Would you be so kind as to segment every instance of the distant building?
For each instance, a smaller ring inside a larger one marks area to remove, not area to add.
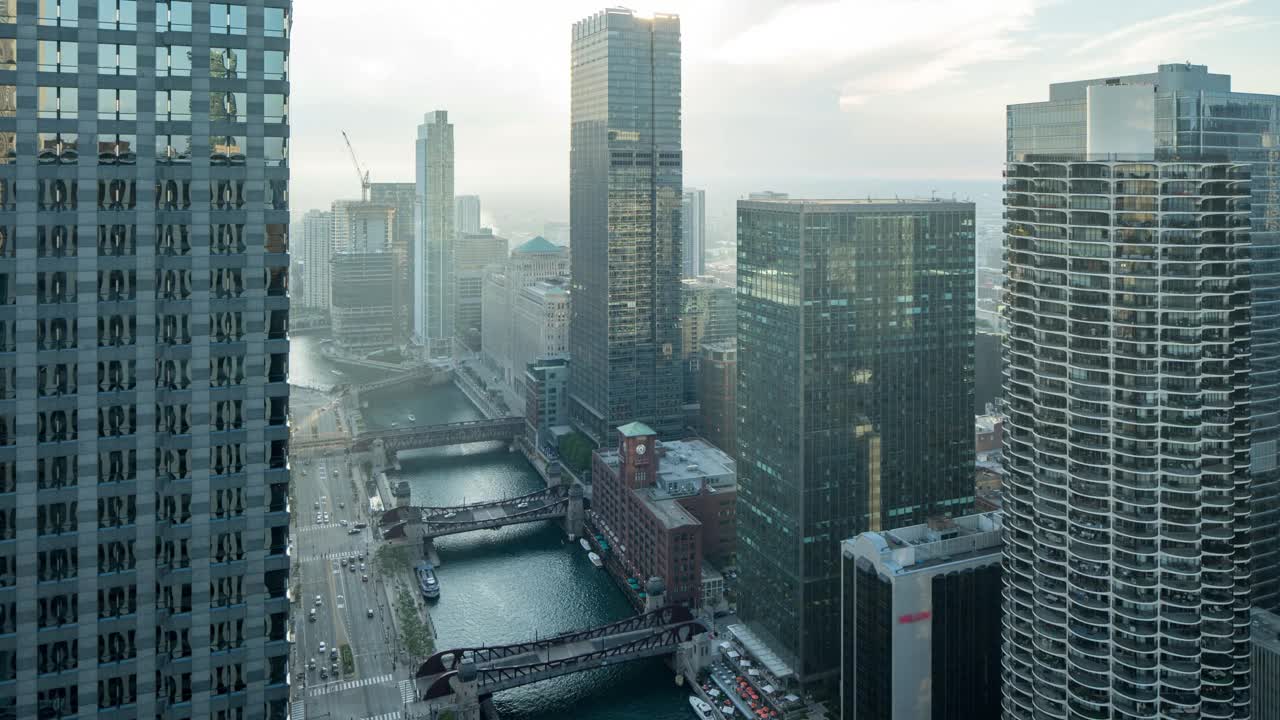
[[[332,202],[330,215],[333,252],[379,253],[391,251],[395,230],[395,207],[356,200],[337,200]]]
[[[749,193],[748,198],[750,200],[785,200],[789,199],[789,194],[780,192],[768,191],[758,191]]]
[[[705,273],[706,239],[705,191],[697,188],[685,188],[682,199],[682,235],[681,250],[683,277],[692,279]]]
[[[461,236],[477,234],[481,232],[481,201],[479,195],[457,195],[455,201],[455,212],[456,232]]]
[[[1252,720],[1274,720],[1280,717],[1280,615],[1254,607],[1251,612],[1250,638],[1251,650]]]
[[[989,403],[997,403],[1003,395],[1003,384],[1001,346],[1006,333],[978,330],[975,334],[975,377],[974,414],[981,414]]]
[[[1001,514],[987,513],[934,521],[892,530],[865,533],[841,543],[841,718],[887,720],[965,720],[1001,717]]]
[[[735,550],[736,474],[735,464],[726,454],[701,440],[658,442],[656,431],[637,421],[617,428],[617,446],[593,452],[593,507],[602,529],[610,539],[611,551],[630,578],[660,577],[665,583],[669,603],[699,606],[704,595],[702,561],[722,562],[731,557]]]
[[[568,280],[570,262],[568,248],[555,246],[541,237],[536,237],[514,248],[499,271],[486,273],[481,294],[481,341],[482,355],[489,366],[502,374],[504,381],[515,387],[515,372],[523,373],[524,364],[515,364],[513,358],[516,326],[513,320],[517,298],[524,288],[540,281]]]
[[[519,292],[512,310],[511,321],[513,328],[508,365],[503,367],[505,380],[519,393],[523,394],[523,374],[520,369],[537,359],[566,357],[568,353],[568,333],[572,299],[567,284],[559,280],[535,282]]]
[[[543,235],[548,241],[557,246],[568,247],[570,243],[570,225],[568,222],[548,221],[544,223]]]
[[[716,342],[736,336],[736,317],[735,288],[707,276],[682,279],[681,289],[682,297],[681,330],[682,338],[681,351],[684,370],[684,389],[683,402],[688,403],[698,403],[698,368],[701,346],[706,342]]]
[[[456,295],[456,322],[455,337],[474,350],[480,349],[482,338],[482,298],[485,275],[500,268],[508,256],[508,241],[493,234],[491,229],[483,228],[475,233],[460,235],[455,246],[455,263],[454,272]]]
[[[568,358],[540,358],[528,363],[525,373],[525,410],[527,425],[527,437],[539,446],[556,447],[557,443],[549,428],[567,425],[567,396],[570,369]]]
[[[570,350],[573,360],[570,415],[573,426],[600,444],[608,444],[616,426],[636,420],[647,422],[664,437],[678,434],[684,426],[680,327],[680,220],[683,162],[680,116],[681,53],[679,16],[667,14],[642,17],[627,9],[610,8],[575,23],[572,30],[571,127],[569,162],[573,305]]]
[[[408,339],[412,334],[414,228],[416,185],[412,182],[370,183],[370,202],[396,208],[390,249],[396,262],[395,304],[398,317],[396,330],[399,341]]]
[[[332,229],[332,213],[315,209],[305,212],[302,221],[302,231],[298,251],[302,259],[302,270],[303,280],[300,293],[294,291],[294,297],[299,299],[299,304],[303,307],[328,311],[329,307],[330,277],[330,259],[333,252]]]
[[[736,339],[702,344],[698,376],[699,380],[700,424],[701,433],[707,440],[731,457],[736,459],[736,410],[737,364]]]
[[[414,334],[433,355],[448,354],[455,325],[454,316],[455,307],[453,269],[453,250],[455,242],[454,151],[453,125],[449,123],[447,111],[438,110],[426,115],[417,130],[415,170],[416,176],[414,267]]]
[[[333,278],[331,320],[334,337],[338,345],[346,350],[365,351],[377,350],[395,345],[399,336],[395,329],[394,284],[396,264],[394,255],[389,252],[339,252],[333,256],[331,273]]]
[[[980,415],[975,417],[975,452],[980,454],[998,450],[1002,447],[1003,431],[1003,418],[997,415]]]

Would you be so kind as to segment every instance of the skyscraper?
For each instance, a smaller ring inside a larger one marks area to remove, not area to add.
[[[287,717],[289,709],[288,222],[288,58],[291,7],[288,0],[212,4],[51,1],[8,5],[0,15],[0,33],[16,46],[16,64],[4,81],[20,100],[0,129],[0,378],[0,514],[4,519],[0,558],[0,717]]]
[[[456,231],[460,235],[476,234],[480,232],[481,226],[480,211],[482,206],[479,195],[456,195],[455,207]]]
[[[573,26],[570,183],[570,209],[573,306],[570,333],[572,368],[570,411],[572,423],[598,443],[612,443],[615,427],[634,421],[646,423],[663,436],[675,435],[682,428],[680,344],[680,208],[682,193],[680,27],[677,15],[638,17],[627,9],[606,9]]]
[[[447,112],[438,110],[426,115],[418,130],[416,146],[416,178],[414,270],[414,335],[435,355],[448,354],[455,323],[453,260],[455,237],[454,214],[454,157],[453,126],[448,121]]]
[[[705,190],[687,187],[682,194],[682,226],[681,245],[683,278],[695,278],[705,273],[706,233],[705,208]]]
[[[395,260],[394,281],[395,332],[398,340],[402,343],[412,335],[413,299],[413,270],[414,226],[416,195],[416,184],[411,182],[392,183],[370,183],[370,202],[394,208],[395,214],[391,250]]]
[[[1155,153],[1167,160],[1190,157],[1251,163],[1251,269],[1253,333],[1251,367],[1251,469],[1253,578],[1251,593],[1255,605],[1280,611],[1280,471],[1276,456],[1280,433],[1280,152],[1280,95],[1233,92],[1229,75],[1209,73],[1207,66],[1182,63],[1162,65],[1153,73],[1050,84],[1049,100],[1008,106],[1008,161],[1026,153],[1078,158],[1083,153],[1136,151],[1140,156]],[[1146,94],[1123,137],[1090,135],[1090,129],[1118,105],[1108,94]]]
[[[974,500],[973,387],[974,281],[974,206],[970,203],[922,201],[800,200],[743,200],[738,203],[737,359],[738,563],[742,586],[768,591],[740,593],[738,611],[745,624],[789,664],[802,682],[832,686],[839,668],[840,541],[865,531],[885,530],[971,512]]]
[[[333,251],[332,234],[332,212],[311,209],[303,215],[299,252],[303,261],[303,279],[301,293],[294,291],[293,296],[301,306],[328,311],[330,302],[330,263]]]
[[[501,271],[508,256],[508,241],[504,238],[494,235],[491,229],[485,227],[482,232],[471,234],[460,233],[455,249],[455,266],[454,271],[456,294],[455,337],[473,350],[480,350],[482,338],[482,305],[483,287],[486,274],[491,271]]]
[[[1265,490],[1267,428],[1253,405],[1271,400],[1265,360],[1271,351],[1255,329],[1270,311],[1265,305],[1270,249],[1259,206],[1275,208],[1272,168],[1239,156],[1242,148],[1267,139],[1276,116],[1275,98],[1229,94],[1229,80],[1193,65],[1168,65],[1155,74],[1052,85],[1049,102],[1010,106],[1006,199],[1006,360],[1004,709],[1006,717],[1249,717],[1250,496]],[[1250,178],[1257,166],[1272,174],[1260,192]],[[1251,216],[1264,246],[1250,245]],[[1217,132],[1230,128],[1241,134],[1228,139]],[[1177,133],[1181,124],[1206,130]]]

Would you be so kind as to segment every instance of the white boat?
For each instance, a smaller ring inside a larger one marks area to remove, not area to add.
[[[713,709],[708,703],[695,696],[690,696],[689,702],[695,713],[701,720],[714,720]]]
[[[408,413],[408,419],[411,423],[416,421],[416,417],[414,414],[410,413],[409,415]]]
[[[580,546],[585,550],[583,551],[591,552],[591,547],[589,543],[586,538],[581,538],[579,541]]]
[[[344,375],[344,372],[338,369],[331,369],[331,373],[335,375],[341,376]]]
[[[602,568],[603,564],[602,560],[599,555],[593,552],[588,552],[588,558],[594,566],[598,568]]]

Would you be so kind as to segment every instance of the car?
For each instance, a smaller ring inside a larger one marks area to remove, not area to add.
[[[315,598],[314,604],[317,608],[318,607],[322,605],[322,596],[320,595],[316,595]]]
[[[309,670],[314,670],[316,667],[316,663],[314,658],[309,658],[307,666]]]
[[[347,562],[346,558],[342,558],[341,560],[340,558],[340,565],[341,567],[345,567],[347,566]]]
[[[338,651],[336,647],[331,648],[330,655],[330,659],[334,661],[338,658]]]
[[[360,569],[363,573],[366,569],[366,566],[363,560],[360,564]]]
[[[361,551],[358,556],[358,560],[362,562],[363,563],[365,559],[365,555],[363,551]]]
[[[328,513],[324,513],[322,514],[323,522],[326,522],[325,523],[329,522],[329,515]]]
[[[325,641],[320,641],[318,648],[318,654],[323,655],[326,651],[327,647]]]
[[[339,519],[338,521],[339,525],[344,527],[347,526],[347,521],[344,519]]]
[[[318,511],[320,508],[320,503],[317,501],[313,503],[313,508]]]
[[[320,671],[320,675],[321,679],[327,679],[328,677],[328,673],[326,669],[322,667],[321,667]]]
[[[452,518],[456,516],[458,512],[454,511],[448,511],[443,517],[446,519]]]
[[[519,509],[523,509],[528,508],[529,505],[528,501],[523,501],[519,503],[518,502],[517,507]]]
[[[351,535],[357,535],[361,533],[362,532],[359,528],[353,527],[348,530],[348,534]]]
[[[311,608],[308,618],[310,622],[317,622],[317,612],[315,608]]]
[[[373,618],[374,616],[374,611],[372,608],[368,608],[366,613],[368,618]]]
[[[356,572],[356,566],[354,562],[348,566],[350,571],[353,573]]]
[[[345,509],[345,502],[339,502],[339,508],[341,509]]]
[[[319,525],[322,521],[321,516],[318,512],[315,517],[315,523]]]
[[[362,581],[367,583],[369,578],[367,574],[363,574],[362,577]]]

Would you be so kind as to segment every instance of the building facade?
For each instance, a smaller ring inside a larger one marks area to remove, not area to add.
[[[332,213],[313,209],[306,212],[303,217],[301,228],[300,254],[302,258],[302,280],[300,292],[295,289],[292,294],[299,304],[310,309],[321,309],[327,312],[329,307],[330,272],[330,260],[333,251],[332,236]]]
[[[706,242],[705,190],[687,187],[682,194],[681,236],[682,272],[684,278],[695,278],[705,274]]]
[[[1280,716],[1280,615],[1254,607],[1251,613],[1250,637],[1251,641],[1252,700],[1251,704],[1253,720],[1269,720]]]
[[[345,350],[361,352],[381,350],[395,345],[397,340],[394,284],[397,266],[394,254],[389,252],[339,252],[333,256],[331,273],[333,280],[331,314],[331,327],[336,344]]]
[[[0,10],[0,47],[16,60],[0,73],[0,438],[0,717],[279,718],[289,715],[288,185],[290,2],[253,0],[236,4],[63,2],[6,2]]]
[[[736,459],[736,425],[737,365],[736,338],[702,345],[698,376],[700,385],[699,392],[700,431],[707,440],[730,456]]]
[[[735,294],[735,287],[720,282],[708,276],[682,279],[681,347],[684,382],[683,403],[699,403],[699,365],[703,343],[722,341],[735,337],[737,324]]]
[[[1041,708],[1122,717],[1238,717],[1248,709],[1248,636],[1248,599],[1250,379],[1249,170],[1247,164],[1063,159],[1007,164],[1007,303],[1005,469],[1006,548],[1005,715],[1012,718],[1037,717]]]
[[[609,540],[610,551],[625,574],[644,585],[642,580],[656,576],[664,581],[667,603],[700,606],[703,596],[703,559],[722,563],[734,553],[735,489],[735,464],[726,454],[700,440],[660,442],[655,431],[641,423],[630,423],[617,429],[617,447],[595,451],[592,457],[593,511],[598,525]]]
[[[428,350],[430,355],[448,355],[455,324],[454,316],[455,306],[453,268],[453,256],[455,240],[454,155],[453,125],[448,122],[447,111],[438,110],[426,115],[417,130],[416,153],[415,239],[413,256],[414,306],[414,335]]]
[[[567,425],[568,387],[570,371],[568,358],[539,358],[527,365],[524,382],[525,391],[526,437],[537,446],[543,448],[555,448],[556,442],[550,431],[554,427]]]
[[[1050,84],[1048,101],[1009,105],[1007,161],[1046,154],[1077,159],[1082,153],[1119,152],[1168,160],[1193,159],[1250,163],[1251,169],[1251,221],[1252,353],[1250,370],[1252,426],[1250,438],[1253,574],[1251,592],[1255,606],[1280,611],[1280,469],[1275,458],[1280,437],[1280,153],[1280,95],[1233,92],[1230,75],[1210,73],[1206,66],[1180,63],[1159,66],[1154,73]],[[1115,123],[1115,116],[1130,113],[1131,123]],[[1103,134],[1090,129],[1099,127],[1120,128]]]
[[[479,350],[482,338],[482,303],[483,285],[487,273],[501,268],[508,256],[508,241],[493,234],[492,230],[484,228],[473,234],[461,234],[457,241],[455,252],[456,321],[455,336],[473,350]]]
[[[572,298],[566,285],[562,282],[540,281],[524,288],[517,296],[512,310],[511,321],[513,328],[508,366],[503,368],[507,382],[513,386],[517,393],[523,394],[523,374],[518,371],[537,359],[567,357],[569,320],[572,304]]]
[[[570,200],[573,310],[570,349],[573,360],[570,413],[573,424],[599,444],[610,443],[615,427],[634,420],[645,421],[665,437],[683,428],[680,335],[680,209],[682,190],[680,24],[676,15],[642,18],[625,9],[609,9],[574,24],[572,42]]]
[[[738,203],[737,458],[740,467],[738,565],[744,587],[769,587],[770,591],[742,595],[738,615],[790,665],[803,683],[834,683],[839,668],[839,541],[859,533],[920,523],[935,516],[968,514],[974,503],[974,455],[972,431],[974,304],[974,205],[934,201],[746,200]]]
[[[515,372],[523,372],[523,366],[513,364],[513,354],[517,345],[516,326],[513,320],[517,300],[524,288],[542,281],[562,282],[567,280],[569,271],[569,254],[567,248],[555,246],[540,237],[536,237],[513,249],[501,271],[486,273],[481,296],[481,338],[482,356],[490,367],[502,374],[504,381],[515,387]]]
[[[416,184],[411,182],[370,183],[369,202],[394,208],[395,214],[390,247],[395,259],[395,296],[397,344],[404,342],[412,335],[413,289],[413,273],[414,227],[416,192]]]
[[[395,225],[395,207],[356,200],[338,200],[332,202],[330,215],[333,253],[344,252],[368,253],[390,251],[394,237]]]
[[[462,236],[480,233],[482,227],[480,218],[481,204],[479,195],[458,195],[455,201],[455,216],[457,233]]]
[[[840,713],[842,720],[873,718],[880,720],[964,720],[1001,717],[1001,514],[995,512],[934,521],[895,530],[865,533],[842,542],[841,632],[842,641]]]

